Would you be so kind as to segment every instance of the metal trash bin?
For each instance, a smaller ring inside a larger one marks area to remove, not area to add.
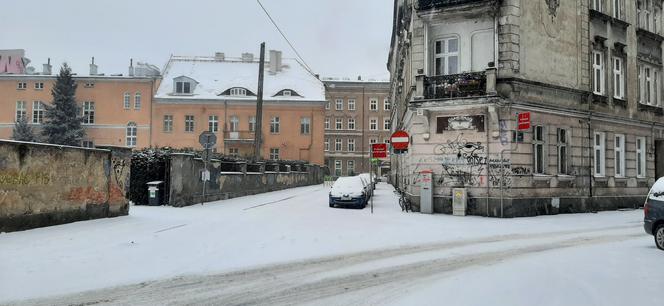
[[[160,186],[165,182],[161,181],[153,181],[147,183],[148,187],[148,205],[151,206],[159,206],[163,204],[161,202],[163,198],[163,189],[165,188],[160,188]]]

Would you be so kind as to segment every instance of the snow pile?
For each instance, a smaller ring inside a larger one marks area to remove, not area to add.
[[[661,177],[663,178],[658,179],[652,187],[649,194],[649,198],[651,199],[660,201],[664,201],[664,177]]]

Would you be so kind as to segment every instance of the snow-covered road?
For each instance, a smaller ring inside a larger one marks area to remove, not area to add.
[[[327,205],[327,190],[322,186],[310,186],[178,209],[166,207],[132,207],[129,217],[91,221],[0,235],[0,304],[23,299],[22,304],[190,304],[280,304],[303,303],[319,304],[472,305],[620,305],[642,303],[653,304],[661,294],[659,288],[663,288],[664,254],[653,247],[651,237],[645,235],[641,227],[642,211],[611,212],[500,220],[477,217],[461,217],[401,213],[390,185],[380,184],[375,197],[375,213],[371,215],[369,210],[330,209]]]

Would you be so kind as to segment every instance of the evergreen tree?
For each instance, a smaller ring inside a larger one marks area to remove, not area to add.
[[[82,140],[85,134],[85,131],[82,126],[83,118],[80,109],[75,100],[75,94],[77,86],[72,76],[71,68],[65,63],[61,68],[55,84],[51,92],[53,97],[52,105],[45,105],[44,121],[42,133],[45,137],[45,141],[49,143],[74,146],[80,146]]]
[[[35,142],[36,138],[34,134],[31,126],[29,125],[25,116],[22,116],[15,124],[13,131],[12,139],[19,141]]]

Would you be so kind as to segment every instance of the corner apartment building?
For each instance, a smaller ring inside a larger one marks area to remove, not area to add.
[[[82,147],[107,146],[149,147],[151,142],[151,113],[153,90],[156,81],[153,75],[158,75],[158,71],[142,71],[142,76],[134,76],[134,68],[151,70],[149,66],[141,63],[138,68],[130,65],[130,75],[105,75],[97,73],[98,68],[92,60],[89,75],[74,75],[77,84],[76,99],[84,117],[83,125],[86,132]],[[39,136],[41,125],[44,119],[45,106],[53,101],[51,92],[59,72],[59,67],[54,72],[49,60],[41,73],[27,73],[27,68],[16,73],[0,73],[0,80],[0,117],[0,139],[11,139],[15,122],[20,118],[25,118],[34,128],[35,134]]]
[[[388,97],[389,91],[389,82],[369,81],[358,79],[357,81],[328,79],[324,80],[326,92],[327,103],[325,107],[325,163],[333,176],[349,176],[370,171],[370,144],[379,143],[389,143],[391,103]],[[390,168],[389,160],[384,160],[380,169],[380,173],[388,173]]]
[[[165,67],[162,80],[154,98],[152,141],[153,146],[162,146],[200,148],[198,141],[200,133],[207,131],[217,134],[218,139],[215,151],[230,155],[253,156],[256,125],[256,114],[259,62],[252,53],[244,53],[241,58],[226,57],[224,53],[216,53],[215,56],[172,56]],[[261,154],[262,158],[276,160],[303,160],[322,165],[324,161],[323,147],[325,94],[323,83],[310,73],[295,59],[282,58],[281,52],[272,50],[265,67]]]
[[[503,217],[590,211],[640,206],[654,180],[664,175],[664,123],[662,93],[662,22],[662,1],[645,0],[537,1],[511,0],[395,0],[393,31],[388,66],[391,73],[394,129],[404,129],[411,134],[411,146],[407,153],[392,158],[393,172],[392,180],[405,189],[415,204],[419,207],[423,171],[433,171],[433,212],[452,213],[453,190],[467,193],[467,214]],[[519,132],[516,121],[517,114],[530,112],[531,128]]]

